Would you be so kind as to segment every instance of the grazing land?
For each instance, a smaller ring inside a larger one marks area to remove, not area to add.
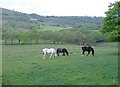
[[[111,85],[118,84],[118,44],[116,43],[101,43],[94,46],[93,46],[95,50],[95,56],[89,55],[91,56],[81,56],[81,52],[80,45],[74,45],[62,44],[58,45],[54,44],[48,44],[30,45],[3,45],[2,48],[2,63],[3,73],[2,71],[3,83],[5,85]],[[42,58],[42,49],[46,47],[48,47],[48,48],[52,47],[54,48],[63,47],[67,48],[70,54],[69,56],[58,56],[54,58],[48,59],[47,57],[44,61]]]

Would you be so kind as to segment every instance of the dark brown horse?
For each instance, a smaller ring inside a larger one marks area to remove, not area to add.
[[[56,50],[58,57],[60,53],[63,53],[63,56],[67,55],[68,57],[69,54],[66,48],[59,48]]]
[[[88,52],[87,56],[91,54],[89,53],[92,52],[93,57],[94,55],[94,49],[90,46],[85,46],[81,47],[82,49],[82,54],[83,56],[86,50]]]

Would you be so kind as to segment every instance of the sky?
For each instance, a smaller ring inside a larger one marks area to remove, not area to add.
[[[96,17],[101,16],[105,16],[104,12],[105,13],[108,9],[108,5],[111,3],[115,3],[113,2],[118,1],[120,0],[0,0],[0,7],[8,9],[17,11],[30,14],[33,13],[35,13],[39,15],[48,16],[98,16]]]

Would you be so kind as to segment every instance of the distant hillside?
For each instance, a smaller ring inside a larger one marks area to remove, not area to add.
[[[5,32],[9,30],[17,30],[21,29],[26,30],[38,29],[36,30],[47,29],[70,29],[68,28],[77,29],[91,29],[93,30],[98,29],[100,28],[102,24],[102,19],[104,18],[100,17],[96,17],[80,16],[41,16],[34,13],[30,14],[26,14],[26,13],[19,12],[12,10],[10,10],[2,8],[2,12],[3,26],[3,32]]]

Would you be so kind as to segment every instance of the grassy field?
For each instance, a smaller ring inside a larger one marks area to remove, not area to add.
[[[51,44],[31,45],[3,45],[2,52],[2,57],[3,79],[3,84],[8,85],[109,85],[118,84],[118,48],[117,43],[104,43],[100,44],[96,44],[98,45],[94,46],[95,50],[95,56],[81,56],[81,52],[80,45],[55,45]],[[63,47],[67,48],[70,53],[70,55],[65,57],[64,56],[60,56],[55,58],[43,60],[42,57],[42,49],[46,47],[55,47],[53,48]]]

